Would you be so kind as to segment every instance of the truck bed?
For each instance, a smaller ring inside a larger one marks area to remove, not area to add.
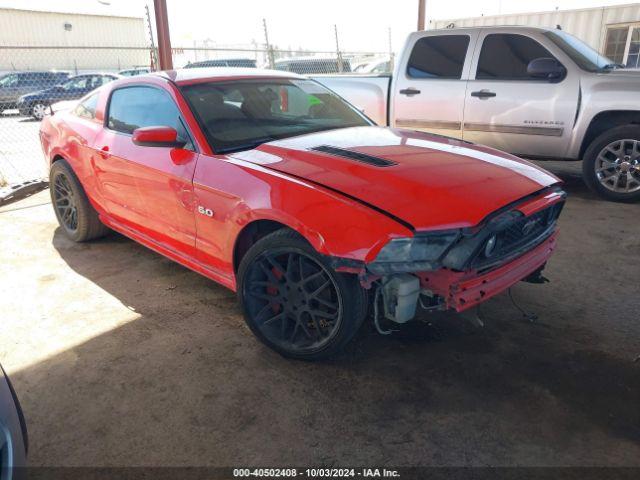
[[[388,126],[388,108],[389,90],[392,78],[391,74],[365,75],[351,74],[353,75],[313,75],[312,78],[344,98],[349,102],[358,108],[377,124],[381,126]]]

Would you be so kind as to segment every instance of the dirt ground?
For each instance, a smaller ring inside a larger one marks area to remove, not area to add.
[[[368,322],[345,354],[328,362],[312,364],[286,360],[259,344],[244,324],[233,293],[118,235],[80,246],[69,242],[58,230],[46,192],[0,209],[1,292],[0,361],[9,373],[23,404],[31,437],[30,465],[72,466],[187,465],[213,466],[354,465],[640,465],[640,359],[640,311],[640,206],[609,203],[592,196],[580,181],[578,163],[545,163],[565,180],[570,197],[562,218],[559,248],[545,273],[552,281],[544,285],[519,284],[512,289],[517,302],[540,317],[534,324],[524,319],[505,294],[490,301],[480,310],[486,327],[480,330],[454,314],[427,315],[390,337],[377,336]]]

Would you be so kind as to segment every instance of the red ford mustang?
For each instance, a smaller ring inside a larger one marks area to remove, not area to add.
[[[556,244],[556,221],[566,198],[557,178],[532,164],[505,153],[455,139],[417,132],[376,127],[361,113],[316,82],[292,74],[240,69],[199,70],[195,69],[134,77],[110,83],[84,98],[73,111],[59,112],[43,120],[39,136],[50,167],[50,188],[55,213],[65,234],[79,242],[96,238],[113,229],[237,292],[248,324],[258,338],[283,355],[311,360],[334,354],[354,336],[372,302],[376,326],[381,330],[380,321],[404,323],[414,317],[417,308],[465,310],[496,295],[522,279],[537,282]]]

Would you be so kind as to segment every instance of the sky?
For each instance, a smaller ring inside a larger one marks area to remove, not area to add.
[[[224,0],[167,0],[172,42],[173,46],[193,47],[196,42],[199,47],[206,39],[208,47],[264,44],[263,17],[267,21],[270,43],[281,48],[322,50],[333,51],[335,47],[334,25],[337,26],[341,51],[389,51],[390,44],[394,51],[400,50],[407,35],[416,29],[418,0]],[[427,0],[427,25],[430,19],[452,19],[472,16],[545,11],[595,7],[615,4],[632,3],[615,0]],[[145,4],[153,8],[153,0],[0,0],[0,7],[24,8],[70,12],[143,16]]]

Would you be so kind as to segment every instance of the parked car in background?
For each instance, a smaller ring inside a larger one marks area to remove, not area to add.
[[[256,68],[256,61],[252,59],[246,59],[239,58],[235,59],[216,59],[200,61],[187,64],[184,68],[200,68],[223,67],[246,68]]]
[[[351,72],[351,65],[348,59],[312,57],[301,57],[299,58],[293,58],[277,60],[275,63],[275,69],[304,75],[309,74],[326,74],[344,72]]]
[[[62,84],[56,85],[47,89],[21,96],[18,100],[17,107],[22,115],[35,117],[34,118],[40,120],[48,113],[50,105],[60,101],[78,99],[82,97],[91,91],[103,85],[121,77],[117,74],[99,73],[88,73],[72,77]]]
[[[391,73],[391,58],[387,56],[385,57],[376,58],[366,62],[360,64],[352,70],[355,73],[366,74]]]
[[[9,379],[1,365],[0,366],[0,480],[14,480],[17,478],[15,474],[15,468],[26,467],[26,457],[28,449],[28,437],[26,424],[22,410],[16,393]]]
[[[533,158],[583,160],[583,177],[588,186],[606,199],[622,201],[640,201],[640,72],[623,69],[576,38],[560,30],[525,27],[481,27],[422,31],[410,35],[398,59],[393,76],[317,77],[319,81],[348,100],[379,124],[443,134]]]
[[[148,67],[134,67],[134,68],[122,70],[118,72],[119,75],[124,76],[133,76],[150,73],[151,69]]]
[[[22,95],[41,90],[66,81],[70,75],[68,72],[60,71],[28,71],[24,72],[16,72],[4,74],[0,78],[0,115],[4,110],[17,108],[17,101]]]
[[[313,360],[335,354],[353,337],[366,315],[369,300],[374,301],[374,319],[381,332],[380,319],[403,324],[413,318],[419,305],[431,310],[463,311],[485,301],[519,281],[542,282],[541,272],[556,246],[557,220],[565,200],[558,178],[528,162],[490,148],[420,132],[379,127],[331,91],[306,77],[284,72],[224,68],[171,71],[114,81],[83,99],[74,110],[47,116],[40,125],[40,140],[49,165],[52,204],[63,233],[77,243],[105,235],[110,227],[237,292],[247,324],[260,340],[285,356]]]

